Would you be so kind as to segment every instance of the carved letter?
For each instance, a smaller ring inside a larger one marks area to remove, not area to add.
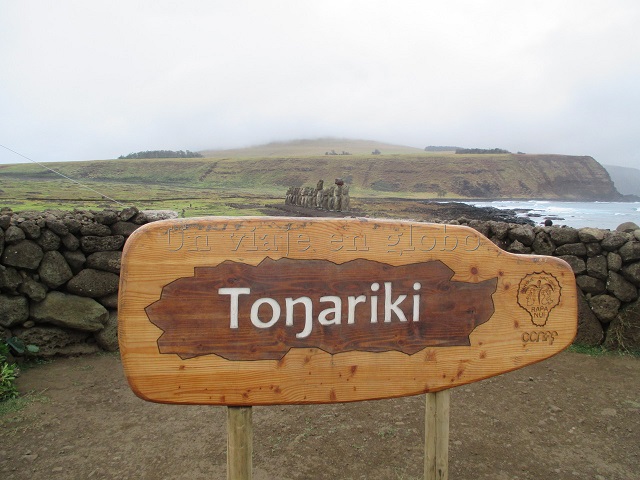
[[[334,302],[334,307],[324,309],[319,315],[318,318],[319,323],[323,325],[339,325],[341,322],[341,307],[342,303],[340,297],[336,296],[324,296],[320,298],[320,302]],[[333,319],[329,319],[327,318],[329,314],[333,314]]]
[[[352,296],[348,296],[348,324],[353,324],[355,321],[355,308],[358,303],[362,303],[366,302],[366,295],[361,295],[356,297]]]
[[[281,310],[280,306],[276,300],[271,298],[262,298],[255,301],[252,306],[250,315],[252,324],[258,328],[268,328],[272,326],[276,323],[280,316]],[[272,309],[272,318],[267,322],[261,321],[258,314],[260,305],[265,303],[270,305]]]
[[[399,295],[394,303],[392,300],[392,282],[385,282],[385,317],[384,322],[387,323],[391,322],[391,311],[395,312],[398,317],[400,321],[407,321],[406,317],[402,311],[398,306],[400,303],[406,299],[407,295]]]
[[[239,295],[244,294],[250,294],[250,288],[219,288],[217,292],[221,295],[230,295],[230,328],[234,329],[238,329],[238,299]]]
[[[413,321],[418,323],[419,319],[419,315],[420,295],[418,294],[414,295],[413,296]],[[414,283],[413,287],[415,291],[419,291],[421,287],[421,283],[417,282],[415,283]]]
[[[378,296],[372,296],[370,297],[371,303],[371,323],[377,323]],[[377,292],[379,289],[379,284],[377,283],[373,283],[370,287],[372,291]]]
[[[305,306],[305,324],[302,332],[296,333],[296,338],[306,338],[311,333],[312,327],[312,321],[313,317],[312,312],[313,307],[312,300],[308,297],[300,297],[295,299],[291,298],[285,298],[286,308],[286,326],[293,326],[293,309],[294,305],[300,303]]]

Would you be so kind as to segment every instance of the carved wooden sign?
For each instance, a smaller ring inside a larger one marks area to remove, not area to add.
[[[571,267],[558,258],[507,254],[473,229],[467,227],[382,220],[210,217],[156,222],[141,227],[129,239],[123,252],[119,304],[119,339],[125,373],[134,392],[146,400],[167,403],[245,405],[342,402],[386,398],[438,391],[503,373],[548,358],[571,344],[577,329],[576,285]]]

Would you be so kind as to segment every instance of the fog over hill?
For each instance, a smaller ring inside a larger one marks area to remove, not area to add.
[[[313,139],[300,139],[288,141],[282,141],[242,148],[219,150],[204,150],[200,152],[207,158],[269,157],[315,156],[333,152],[337,154],[348,153],[354,155],[370,154],[376,150],[384,154],[399,154],[420,153],[424,149],[420,148],[393,144],[371,140],[325,137]]]
[[[624,195],[633,195],[640,196],[640,169],[634,168],[611,165],[604,165],[616,187],[619,192]]]

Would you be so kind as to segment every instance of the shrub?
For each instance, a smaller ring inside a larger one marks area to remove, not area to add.
[[[4,340],[0,342],[0,402],[17,397],[18,396],[18,392],[15,386],[15,381],[17,372],[17,365],[9,363],[7,357],[9,353],[9,348],[6,342]]]

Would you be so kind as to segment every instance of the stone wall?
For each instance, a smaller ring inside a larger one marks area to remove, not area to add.
[[[70,355],[117,349],[117,295],[122,248],[127,237],[140,226],[151,221],[178,216],[173,212],[141,212],[133,207],[120,210],[26,213],[0,212],[0,335],[18,337],[25,343],[39,345],[41,356]],[[579,288],[579,328],[576,343],[594,346],[603,344],[610,349],[640,349],[640,301],[637,296],[640,285],[640,230],[634,225],[623,225],[616,231],[588,228],[546,227],[460,219],[446,223],[467,225],[479,231],[504,250],[515,253],[552,255],[566,260],[574,270]]]
[[[579,316],[578,333],[574,343],[591,346],[604,345],[607,349],[640,350],[640,304],[638,289],[640,285],[640,230],[636,224],[630,223],[622,224],[614,231],[591,228],[576,229],[567,227],[519,225],[492,221],[485,222],[460,219],[449,224],[466,224],[489,238],[499,247],[509,252],[523,254],[533,254],[554,256],[565,260],[573,269],[578,287]]]
[[[117,351],[117,296],[122,248],[127,237],[143,224],[164,218],[176,217],[175,212],[141,212],[131,206],[120,211],[106,210],[99,212],[80,211],[66,212],[59,211],[14,213],[6,210],[0,211],[0,337],[16,336],[26,344],[34,344],[40,348],[38,355],[45,356],[90,353],[102,350]]]

